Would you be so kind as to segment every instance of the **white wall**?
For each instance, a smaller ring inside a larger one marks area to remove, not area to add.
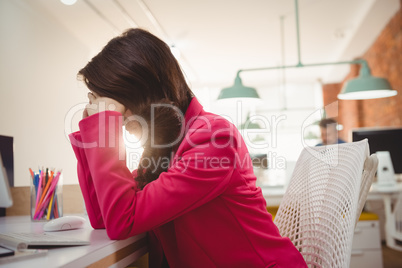
[[[80,103],[86,102],[86,88],[76,80],[76,72],[88,62],[91,51],[81,43],[51,16],[37,1],[27,0],[0,0],[0,135],[14,136],[15,145],[14,163],[15,167],[15,186],[29,185],[29,167],[37,170],[39,165],[63,169],[65,185],[78,183],[76,172],[76,160],[65,134],[65,118],[73,107]],[[281,110],[283,96],[280,95],[277,87],[269,88],[258,88],[264,104],[254,111],[269,118],[273,115],[287,114],[287,119],[281,121],[278,130],[278,151],[289,160],[296,159],[302,148],[301,143],[297,148],[288,145],[301,140],[301,124],[316,108],[322,106],[322,97],[314,98],[313,85],[298,85],[295,92],[291,86],[287,93],[288,111]],[[206,110],[226,115],[230,112],[227,107],[220,107],[215,101],[220,89],[203,88],[198,90],[194,88],[196,94],[203,104]],[[76,129],[81,114],[77,114],[67,128]],[[241,122],[246,118],[247,109],[243,110]],[[301,102],[307,107],[299,107]],[[234,119],[238,113],[234,109]]]
[[[29,167],[37,171],[39,165],[63,170],[65,184],[73,184],[78,183],[76,172],[76,160],[72,151],[71,146],[64,133],[64,120],[66,115],[71,107],[86,100],[86,88],[76,80],[76,72],[88,62],[89,50],[60,25],[33,1],[27,0],[0,0],[0,135],[14,136],[14,186],[29,186]],[[77,121],[79,116],[76,115],[73,130],[77,129]]]

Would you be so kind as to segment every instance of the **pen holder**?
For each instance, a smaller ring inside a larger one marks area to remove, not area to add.
[[[60,172],[56,172],[48,171],[35,173],[31,171],[31,177],[30,192],[31,202],[30,208],[32,221],[46,221],[63,216],[63,188],[62,190],[63,182],[63,176]]]

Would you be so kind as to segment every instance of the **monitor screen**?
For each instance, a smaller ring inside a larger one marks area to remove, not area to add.
[[[395,173],[400,174],[402,173],[402,128],[391,128],[367,129],[361,128],[363,129],[358,129],[352,130],[352,137],[353,141],[358,141],[367,138],[369,143],[370,149],[370,154],[374,153],[378,151],[389,151],[391,156],[393,166]]]
[[[7,174],[8,180],[10,187],[14,187],[14,154],[13,137],[0,135],[0,151],[3,162],[3,164]]]
[[[6,170],[4,167],[1,155],[0,153],[0,207],[3,208],[9,207],[12,206],[12,198],[8,181]],[[0,215],[0,216],[4,216],[2,215]]]
[[[11,196],[8,196],[10,192],[9,191],[9,185],[10,187],[14,186],[14,160],[13,156],[14,154],[13,137],[8,136],[0,135],[0,159],[3,161],[0,161],[0,216],[5,216],[5,207],[10,207]]]

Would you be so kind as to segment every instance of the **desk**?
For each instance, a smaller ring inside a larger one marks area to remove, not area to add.
[[[385,190],[377,187],[376,183],[373,183],[368,193],[367,201],[378,200],[384,200],[384,202],[388,202],[388,198],[390,200],[397,197],[399,192],[402,192],[402,182],[398,182],[394,188]],[[276,186],[272,187],[266,186],[262,186],[261,188],[264,197],[267,203],[267,206],[279,206],[282,199],[285,193],[286,189],[284,186]]]
[[[384,230],[386,242],[388,247],[401,251],[402,247],[396,244],[395,239],[395,213],[391,211],[392,205],[392,200],[397,199],[400,192],[402,192],[402,182],[397,182],[395,186],[389,189],[378,187],[377,183],[373,183],[368,193],[366,201],[382,201],[384,205],[385,215],[385,227],[380,229]],[[262,187],[262,192],[268,206],[279,206],[282,199],[286,191],[285,187],[276,187]]]
[[[400,241],[401,237],[400,231],[401,230],[397,231],[395,217],[395,208],[392,212],[392,200],[397,199],[399,195],[402,191],[402,183],[397,183],[393,188],[387,188],[379,187],[375,184],[373,184],[370,190],[371,194],[372,200],[382,199],[384,204],[385,220],[385,234],[386,242],[387,246],[393,249],[400,251],[402,250],[402,246],[398,244],[394,239],[399,238],[398,241]]]
[[[105,230],[95,230],[91,228],[88,220],[84,229],[80,229],[60,232],[53,232],[52,234],[72,237],[91,241],[89,246],[62,247],[58,248],[51,248],[45,256],[16,261],[4,265],[4,267],[63,267],[67,268],[70,267],[74,268],[81,267],[125,267],[135,261],[147,252],[147,240],[145,234],[138,235],[124,240],[110,240],[107,235]],[[0,232],[43,232],[42,228],[43,222],[31,222],[30,216],[8,216],[0,218]]]
[[[391,188],[384,188],[378,187],[377,183],[373,183],[369,191],[368,195],[367,200],[383,200],[385,196],[386,197],[396,198],[398,195],[398,193],[402,191],[402,182],[397,182],[395,186]]]

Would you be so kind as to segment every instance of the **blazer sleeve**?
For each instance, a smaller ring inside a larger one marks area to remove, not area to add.
[[[124,144],[121,133],[122,129],[121,125],[122,117],[119,112],[107,111],[92,115],[82,120],[79,125],[82,141],[86,144],[97,144],[97,146],[89,146],[84,149],[89,171],[92,176],[93,185],[107,232],[111,239],[123,239],[153,229],[178,217],[206,203],[224,192],[230,180],[234,167],[235,151],[228,141],[233,138],[223,131],[218,131],[212,144],[210,135],[206,135],[204,131],[193,131],[190,138],[192,142],[178,160],[169,168],[168,172],[161,173],[158,179],[148,184],[142,190],[138,190],[132,175],[126,166],[125,159],[122,159]],[[148,159],[148,161],[160,161],[153,159]]]
[[[99,205],[92,178],[88,165],[80,133],[76,132],[69,135],[70,141],[77,159],[77,170],[78,178],[88,216],[92,227],[96,229],[100,229],[105,228]]]

